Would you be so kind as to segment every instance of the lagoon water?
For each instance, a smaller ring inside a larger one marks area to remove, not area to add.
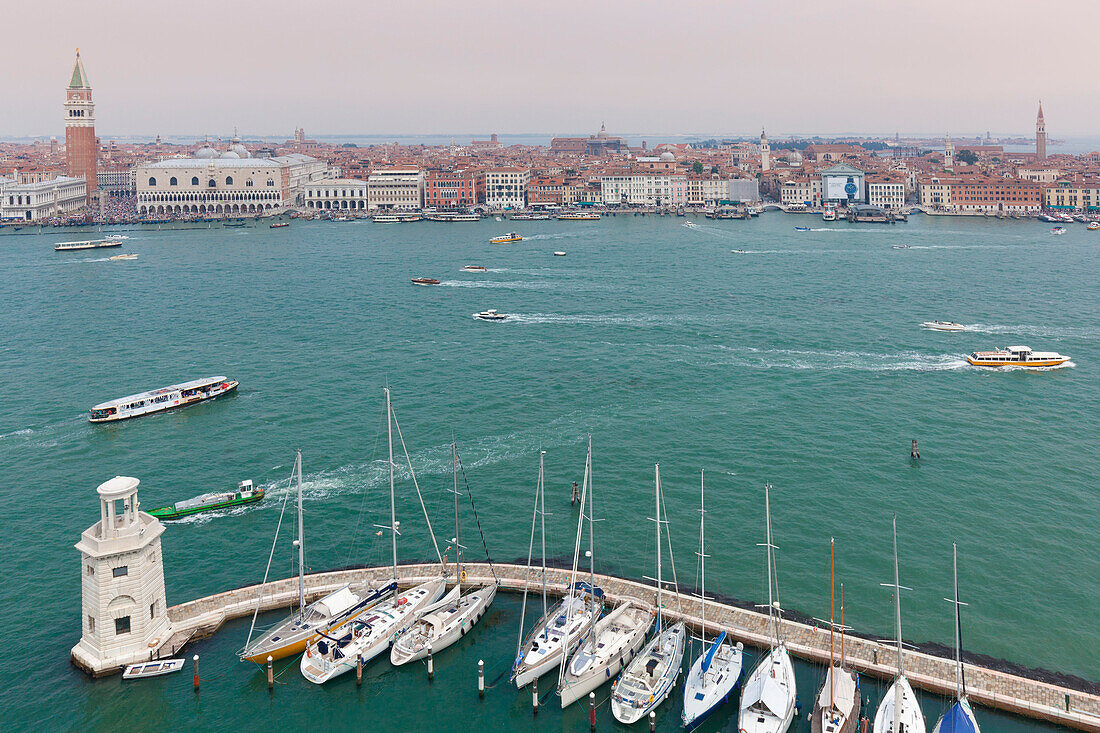
[[[525,558],[539,449],[546,449],[549,551],[557,559],[571,554],[576,516],[568,503],[570,483],[582,477],[586,436],[593,438],[599,569],[635,577],[653,573],[652,464],[660,461],[680,581],[694,585],[699,469],[707,469],[709,590],[753,602],[763,597],[763,484],[770,481],[782,604],[813,617],[828,614],[828,542],[834,536],[849,625],[887,639],[892,633],[890,522],[898,514],[905,638],[951,645],[951,542],[958,542],[966,649],[1031,666],[1100,679],[1095,603],[1100,591],[1097,477],[1100,472],[1100,236],[1074,224],[1059,238],[1038,222],[922,217],[895,226],[823,223],[815,218],[768,214],[748,222],[621,216],[600,221],[451,224],[294,223],[288,228],[131,229],[124,248],[140,259],[113,263],[97,253],[53,253],[51,244],[81,237],[70,231],[0,237],[0,466],[7,566],[1,639],[10,667],[0,699],[16,727],[107,729],[134,722],[144,727],[257,726],[262,719],[296,727],[371,725],[382,730],[428,726],[584,730],[584,710],[558,711],[554,697],[532,724],[529,695],[507,688],[506,671],[516,645],[519,599],[503,594],[474,633],[436,659],[436,681],[429,686],[422,668],[394,670],[378,659],[357,691],[351,676],[317,689],[284,664],[272,697],[259,670],[235,660],[249,624],[237,621],[189,650],[202,655],[203,691],[193,695],[189,672],[148,682],[90,681],[67,663],[80,631],[79,533],[99,517],[94,487],[117,473],[141,478],[141,503],[151,508],[250,478],[272,492],[261,504],[172,523],[162,540],[170,604],[261,580],[296,448],[304,452],[308,570],[388,562],[388,539],[374,534],[388,513],[382,387],[388,383],[414,468],[444,543],[449,530],[450,440],[454,435],[493,560]],[[87,407],[113,397],[214,373],[241,380],[239,394],[185,410],[112,425],[88,425]],[[976,370],[962,359],[971,350],[1020,343],[1073,356],[1073,366],[1041,372]],[[428,559],[431,548],[406,471],[400,471],[401,559]],[[1034,730],[1037,724],[978,709],[985,731]],[[807,710],[823,672],[798,664],[800,699]],[[289,533],[284,533],[272,573],[294,574]],[[935,318],[967,323],[964,333],[924,332],[917,324]],[[481,704],[475,693],[476,659],[485,658],[490,689]],[[514,316],[504,323],[475,322],[470,315],[489,307]],[[660,708],[661,730],[679,727],[679,703]],[[735,704],[705,729],[737,730]],[[514,228],[527,240],[493,247],[488,238]],[[948,701],[924,696],[930,728]],[[469,558],[485,556],[478,537],[467,531]],[[864,693],[875,705],[885,686],[864,680]],[[414,276],[437,277],[440,287],[412,287]],[[598,710],[601,729],[614,725],[606,703]],[[918,439],[922,459],[909,460],[910,439]],[[464,264],[486,265],[486,273],[460,273]]]

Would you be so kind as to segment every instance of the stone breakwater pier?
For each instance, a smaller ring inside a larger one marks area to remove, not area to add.
[[[966,663],[967,694],[972,703],[1081,730],[1100,732],[1100,695]],[[298,581],[296,577],[268,583],[266,587],[253,585],[176,605],[167,610],[173,632],[160,651],[174,653],[189,641],[213,634],[225,621],[252,614],[259,601],[261,612],[290,607],[298,598]],[[756,647],[766,647],[770,639],[767,614],[709,600],[706,607],[708,630],[721,629],[734,639]],[[913,686],[947,698],[955,693],[955,660],[905,649],[903,663]],[[895,674],[896,648],[855,636],[845,636],[845,651],[848,665],[867,676],[888,680]],[[796,621],[783,620],[782,632],[791,654],[813,663],[829,663],[828,630]],[[313,600],[348,583],[381,582],[388,578],[392,568],[382,567],[317,573],[306,576],[307,599]],[[527,584],[528,571],[525,565],[501,564],[465,563],[468,584],[492,584],[494,570],[503,590],[522,592]],[[631,600],[654,604],[655,589],[649,584],[598,574],[595,579],[609,605]],[[664,615],[698,629],[703,601],[685,593],[668,593]],[[441,573],[438,564],[399,565],[400,584],[417,584]],[[547,588],[560,597],[569,586],[570,570],[547,569]],[[531,570],[529,591],[541,590],[541,570]],[[577,578],[587,580],[588,576],[582,573]]]

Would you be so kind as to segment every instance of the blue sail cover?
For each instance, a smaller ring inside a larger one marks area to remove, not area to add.
[[[604,591],[598,587],[595,587],[586,582],[579,582],[579,581],[573,584],[573,590],[580,591],[591,595],[597,598],[604,598]]]
[[[944,715],[936,729],[941,733],[979,733],[978,727],[967,704],[957,700]]]
[[[701,669],[704,673],[708,671],[713,658],[726,636],[726,632],[722,631],[714,641],[712,645],[706,654],[702,662]]]

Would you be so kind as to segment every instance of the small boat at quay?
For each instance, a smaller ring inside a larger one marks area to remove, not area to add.
[[[664,702],[672,692],[681,671],[687,632],[683,620],[667,626],[663,618],[662,539],[662,524],[667,523],[666,515],[662,513],[662,494],[658,464],[655,468],[655,512],[657,560],[656,587],[656,601],[657,613],[655,634],[645,648],[629,663],[612,688],[611,705],[614,718],[626,726],[639,721]]]
[[[297,537],[294,543],[298,557],[298,608],[283,620],[265,631],[254,640],[252,636],[263,597],[258,600],[245,646],[237,653],[241,660],[264,664],[269,659],[277,660],[300,653],[322,633],[349,620],[370,609],[390,594],[397,593],[397,580],[388,580],[378,588],[365,584],[357,586],[344,585],[307,605],[304,576],[305,559],[301,450],[296,455],[291,482],[297,484]],[[277,528],[271,553],[278,544],[279,532]],[[266,587],[268,575],[266,571],[262,586]],[[273,553],[269,558],[268,567],[269,572]]]
[[[497,236],[490,239],[490,244],[501,244],[522,241],[524,238],[517,233],[513,232]]]
[[[1086,227],[1087,231],[1096,231],[1100,230],[1100,221],[1090,221]]]
[[[234,221],[228,221],[223,223],[223,227],[232,228],[242,227],[246,226],[246,221],[236,220]]]
[[[117,421],[174,409],[213,399],[235,391],[240,383],[223,376],[215,376],[174,385],[113,400],[99,404],[91,408],[88,422],[97,423]]]
[[[416,278],[412,278],[411,282],[416,285],[437,285],[441,283],[438,279],[425,277],[418,277]]]
[[[185,660],[180,658],[171,658],[131,665],[127,666],[121,679],[126,680],[140,679],[159,676],[179,671],[185,666]]]
[[[459,269],[464,272],[486,272],[487,268],[483,266],[477,265],[466,265]]]
[[[275,223],[269,224],[269,228],[274,229],[289,227],[289,222],[279,222]]]
[[[566,212],[560,214],[556,217],[558,220],[571,221],[585,221],[598,220],[602,217],[600,214],[592,212]]]
[[[499,313],[494,309],[490,309],[473,315],[474,319],[486,321],[503,321],[510,317],[506,314]]]
[[[920,324],[922,328],[939,331],[950,332],[957,332],[967,330],[965,325],[953,322],[948,322],[937,320],[924,322]]]
[[[976,351],[966,357],[968,363],[973,366],[988,367],[994,367],[1013,366],[1037,368],[1059,366],[1069,361],[1071,357],[1052,352],[1033,352],[1028,346],[1011,346],[1006,348],[989,351]]]
[[[147,512],[152,516],[162,520],[173,520],[199,513],[248,504],[261,500],[265,494],[265,490],[261,488],[255,488],[252,480],[244,480],[239,483],[236,491],[208,493],[167,506],[157,508]]]
[[[78,251],[105,248],[122,247],[122,238],[114,236],[96,240],[74,241],[59,243],[54,246],[54,250],[59,252],[70,251]]]

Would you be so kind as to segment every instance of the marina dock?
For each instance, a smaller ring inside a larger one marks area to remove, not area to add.
[[[1100,695],[966,663],[967,696],[975,704],[1084,731],[1100,732]],[[214,634],[226,621],[252,614],[261,595],[261,612],[292,606],[298,600],[298,578],[293,577],[266,584],[248,586],[176,605],[167,609],[173,633],[160,650],[162,656],[178,652],[187,642]],[[768,615],[708,599],[706,607],[707,630],[724,629],[731,638],[757,648],[769,645]],[[955,693],[955,663],[953,659],[906,649],[904,658],[907,675],[914,687],[949,699]],[[895,647],[851,635],[845,638],[846,663],[863,675],[889,681],[895,673]],[[784,619],[781,632],[792,655],[814,663],[829,663],[828,629]],[[313,600],[346,584],[386,580],[392,568],[390,566],[317,573],[306,576],[307,600]],[[528,567],[512,564],[463,563],[468,584],[492,583],[494,569],[503,591],[522,592],[527,584]],[[596,585],[603,589],[609,605],[628,600],[654,603],[655,588],[641,582],[597,574]],[[684,592],[668,594],[664,615],[698,629],[703,601]],[[412,564],[399,567],[400,583],[412,585],[440,575],[438,564]],[[547,589],[555,595],[563,595],[570,583],[570,570],[547,568]],[[530,571],[530,591],[541,590],[540,569]],[[583,572],[577,578],[588,580]]]

